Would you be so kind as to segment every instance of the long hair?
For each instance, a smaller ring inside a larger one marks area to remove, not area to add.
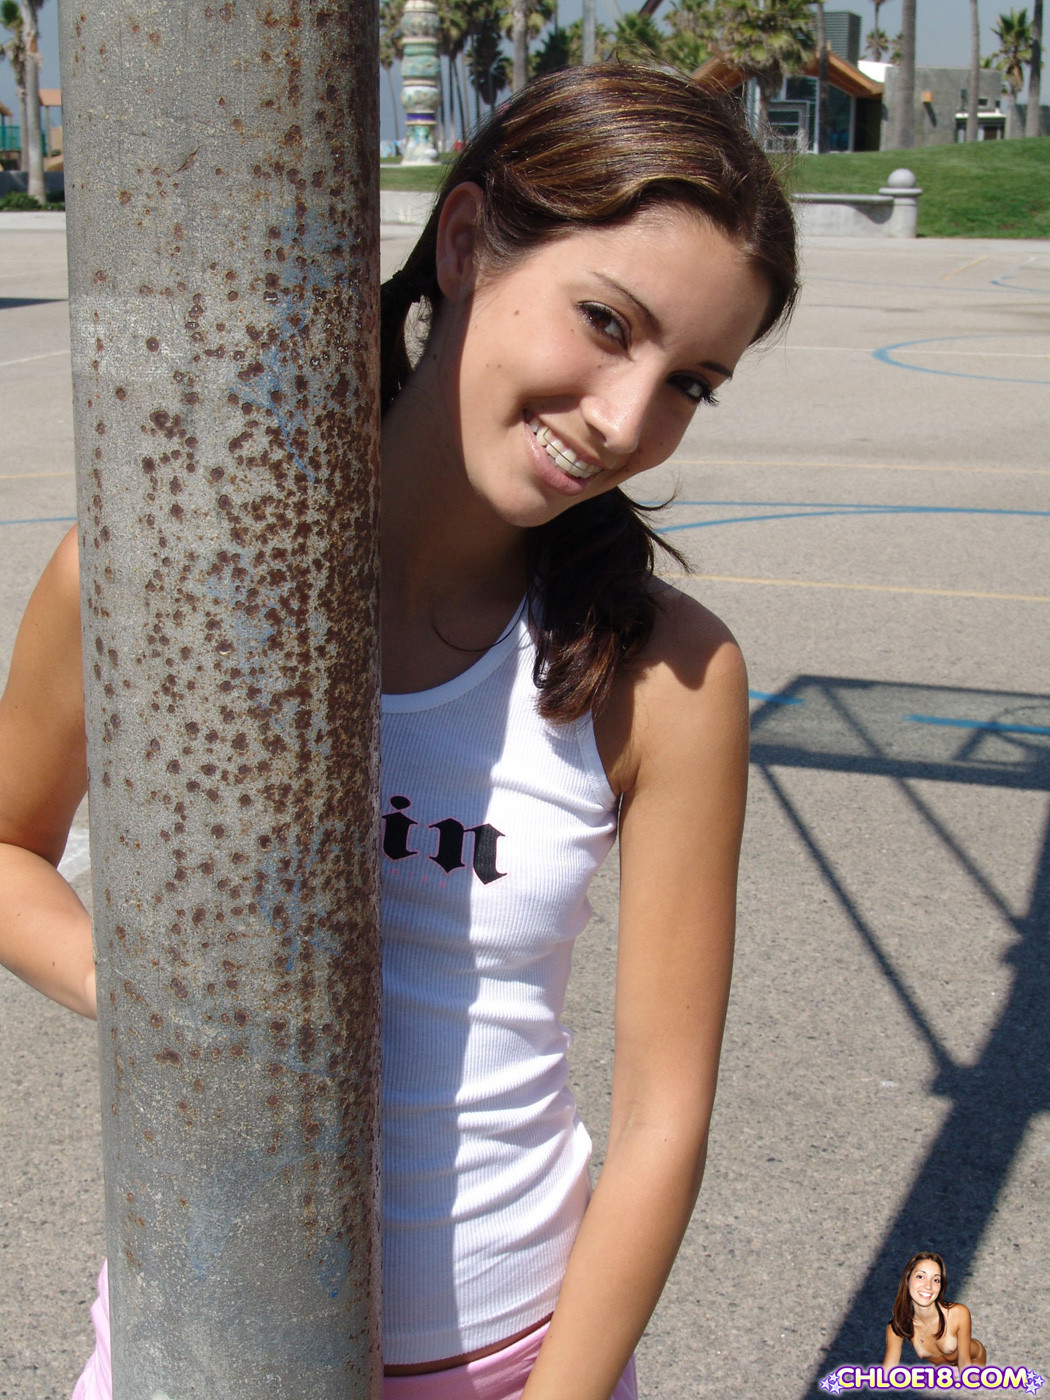
[[[902,1274],[894,1303],[891,1324],[892,1330],[899,1336],[911,1340],[914,1330],[914,1309],[908,1286],[913,1271],[920,1262],[928,1260],[935,1264],[940,1274],[940,1288],[934,1301],[938,1315],[938,1328],[934,1336],[940,1339],[946,1324],[946,1309],[951,1306],[946,1297],[947,1275],[943,1260],[937,1253],[923,1252],[912,1256]]]
[[[433,320],[442,311],[435,256],[440,211],[449,192],[464,181],[478,184],[484,195],[474,228],[477,263],[489,273],[505,270],[534,250],[578,230],[620,225],[641,211],[661,206],[686,207],[735,240],[771,289],[768,310],[755,338],[761,338],[790,313],[798,292],[795,232],[790,208],[761,150],[731,110],[715,95],[682,77],[647,67],[613,64],[570,69],[538,79],[497,110],[451,165],[430,218],[406,264],[382,289],[382,407],[387,409],[412,373],[404,326],[415,303]],[[644,518],[645,511],[617,488],[579,503],[532,533],[529,611],[537,646],[536,677],[543,716],[565,722],[602,707],[617,667],[638,653],[652,633],[656,607],[651,584],[657,546],[686,568],[682,554],[663,541]]]

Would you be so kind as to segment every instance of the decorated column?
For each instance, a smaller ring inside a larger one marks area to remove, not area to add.
[[[404,45],[402,64],[402,100],[406,113],[407,137],[402,164],[419,165],[437,163],[438,155],[434,137],[440,98],[440,61],[438,53],[439,23],[438,9],[434,0],[407,0],[401,24]]]

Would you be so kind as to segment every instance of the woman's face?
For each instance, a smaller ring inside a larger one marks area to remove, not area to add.
[[[922,1307],[928,1307],[938,1298],[942,1283],[941,1273],[934,1261],[924,1258],[915,1265],[910,1276],[908,1288],[913,1304]]]
[[[444,265],[439,242],[439,273],[447,301],[435,333],[446,345],[457,340],[458,372],[447,373],[445,391],[458,418],[464,467],[471,486],[507,521],[524,528],[545,522],[581,499],[607,491],[666,459],[676,448],[696,411],[704,411],[758,331],[770,298],[767,283],[733,240],[686,210],[671,207],[648,211],[617,227],[576,232],[534,251],[509,269],[489,274],[474,265],[471,231],[478,193],[472,185],[454,192],[464,207],[449,213]]]

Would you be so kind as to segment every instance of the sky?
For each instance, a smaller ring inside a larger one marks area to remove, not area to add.
[[[916,60],[919,65],[967,68],[969,63],[969,0],[917,0]],[[43,63],[42,87],[60,87],[57,35],[57,0],[45,0],[40,16]],[[982,53],[992,53],[997,46],[991,28],[1001,12],[1021,5],[1024,0],[979,0],[982,35]],[[902,0],[885,0],[881,7],[880,26],[891,37],[899,31]],[[4,60],[0,65],[0,100],[14,112],[16,104],[15,88],[9,65]],[[380,89],[382,110],[382,138],[391,139],[395,133],[385,75]],[[596,0],[598,21],[612,29],[621,11],[616,0]],[[862,36],[872,28],[873,12],[872,0],[855,0],[854,4],[842,6],[862,15]],[[570,23],[580,16],[581,0],[561,0],[559,18],[564,25]],[[625,9],[637,8],[637,0],[628,0]],[[664,8],[669,8],[674,0],[664,0]],[[828,9],[837,8],[833,0],[829,0]]]

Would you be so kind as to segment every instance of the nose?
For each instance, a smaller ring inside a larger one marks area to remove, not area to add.
[[[625,460],[634,455],[643,443],[656,389],[650,378],[636,370],[632,373],[619,374],[602,382],[581,400],[581,412],[588,426],[600,440],[602,448],[609,456]]]

